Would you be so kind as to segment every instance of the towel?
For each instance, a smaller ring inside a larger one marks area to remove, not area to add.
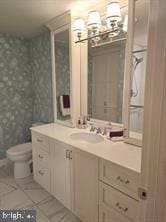
[[[64,95],[60,96],[60,109],[63,116],[71,115],[70,114],[70,96],[68,95]]]

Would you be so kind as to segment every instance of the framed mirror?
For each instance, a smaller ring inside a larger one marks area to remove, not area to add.
[[[92,119],[92,121],[98,122],[106,124],[111,123],[116,125],[123,126],[123,111],[124,73],[125,58],[126,38],[126,33],[122,29],[117,36],[110,35],[108,39],[103,39],[96,43],[90,39],[88,42],[87,58],[88,62],[87,67],[87,92],[85,93],[87,96],[87,113]],[[128,12],[128,5],[123,6],[121,9],[121,13],[122,17],[121,22],[121,28]],[[105,16],[104,13],[101,19],[103,26],[106,25]],[[84,78],[82,75],[82,79]]]
[[[129,89],[125,96],[129,98],[127,99],[125,104],[126,108],[126,115],[125,113],[126,122],[125,126],[126,130],[126,137],[125,141],[132,144],[140,146],[142,145],[143,125],[144,103],[145,84],[146,74],[146,62],[147,52],[148,30],[148,23],[149,5],[148,1],[137,0],[139,1],[133,1],[133,16],[132,20],[131,33],[130,33],[132,37],[131,42],[129,42],[131,50],[127,54],[130,59],[130,63],[125,66],[130,65],[128,75],[130,75],[130,84]]]
[[[71,115],[71,66],[70,45],[70,27],[67,25],[60,28],[53,32],[53,63],[53,70],[54,68],[53,77],[53,86],[54,108],[54,118],[55,122],[59,122],[63,124],[68,125],[72,124]]]
[[[97,119],[105,121],[117,123],[122,124],[122,113],[123,97],[124,75],[125,48],[125,39],[121,40],[118,40],[114,42],[96,47],[93,47],[89,41],[88,54],[88,113],[93,119]]]

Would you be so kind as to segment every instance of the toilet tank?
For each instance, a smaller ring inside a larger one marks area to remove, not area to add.
[[[40,122],[35,122],[37,123],[32,123],[32,127],[43,125],[46,123]]]

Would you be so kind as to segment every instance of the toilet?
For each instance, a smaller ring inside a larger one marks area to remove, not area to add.
[[[18,179],[18,178],[22,178],[27,177],[31,174],[30,169],[29,163],[32,158],[32,143],[23,143],[25,144],[20,144],[12,147],[7,150],[7,158],[12,161],[14,162],[14,177]]]
[[[30,167],[30,162],[32,158],[32,143],[23,143],[25,144],[20,144],[9,148],[6,153],[8,159],[14,162],[14,177],[18,179],[20,178],[24,178],[30,176],[31,172]],[[37,123],[33,123],[32,126],[33,127],[45,124],[40,122],[39,122]]]

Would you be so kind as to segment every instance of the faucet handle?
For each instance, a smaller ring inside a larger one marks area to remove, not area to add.
[[[97,134],[98,134],[102,133],[101,129],[102,128],[98,127],[96,133]]]
[[[107,133],[108,127],[104,127],[102,134],[103,135],[107,135]]]

